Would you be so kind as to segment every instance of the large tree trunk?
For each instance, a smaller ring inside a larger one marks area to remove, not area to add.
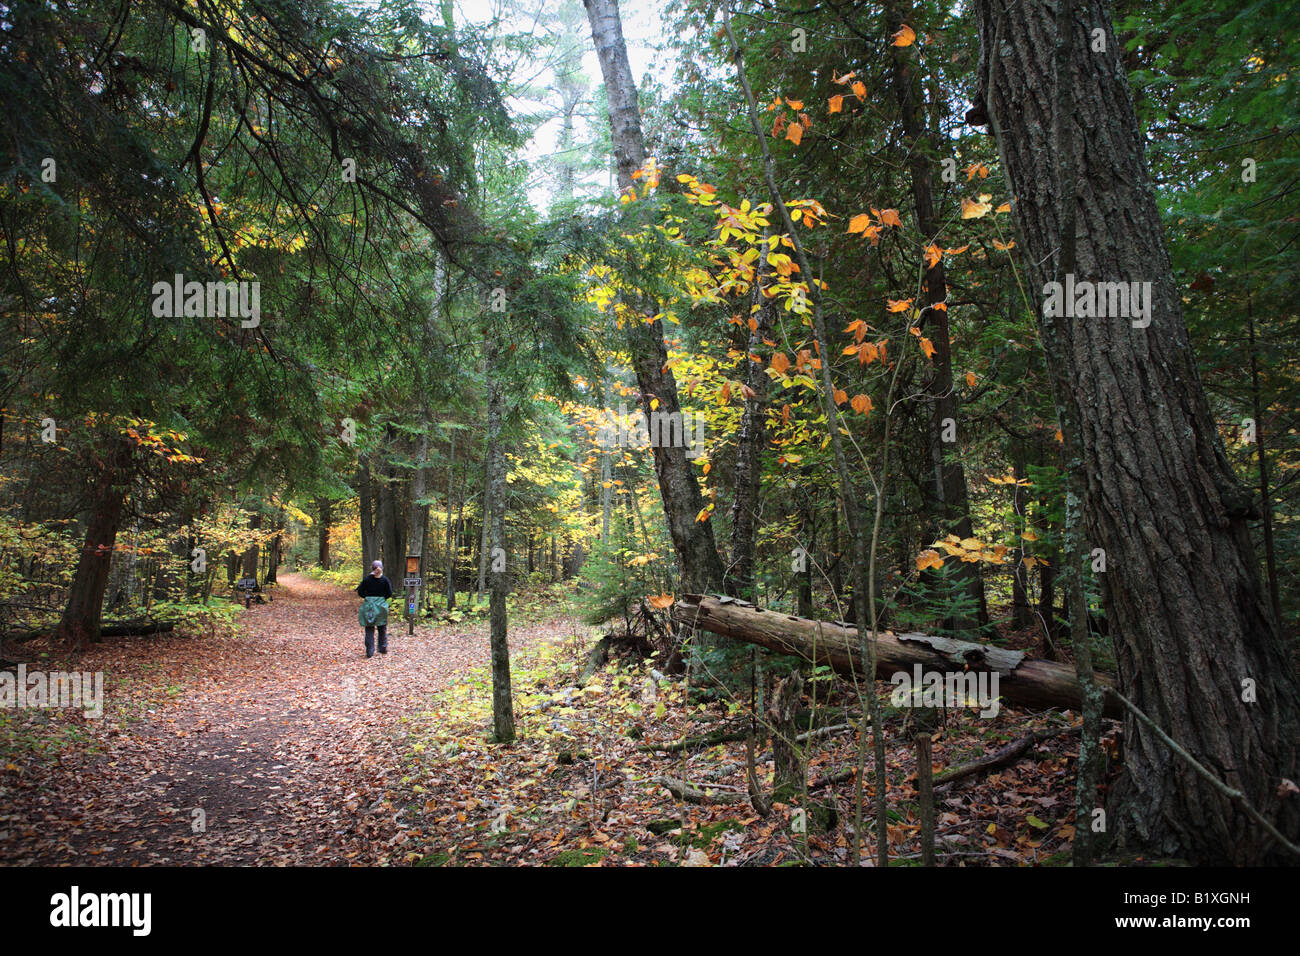
[[[361,547],[361,572],[363,576],[369,572],[371,562],[378,557],[378,544],[376,540],[376,530],[373,512],[373,493],[370,466],[368,458],[363,457],[358,468],[356,480],[359,503],[359,516]]]
[[[926,496],[939,518],[935,541],[953,533],[964,539],[973,536],[967,482],[957,444],[942,441],[950,420],[955,430],[960,414],[953,378],[946,277],[943,261],[940,256],[926,272],[920,321],[934,348],[926,388],[931,412],[927,422],[933,481]],[[890,46],[892,77],[907,147],[910,184],[917,226],[926,245],[936,242],[942,227],[936,215],[932,187],[932,171],[937,150],[926,126],[923,107],[911,67],[914,50]],[[945,628],[953,632],[977,631],[989,623],[980,562],[954,562],[950,571],[972,602],[975,617],[968,619],[954,616],[945,622]],[[891,36],[902,27],[902,18],[896,3],[886,6],[886,31]],[[944,302],[944,308],[932,307]]]
[[[1088,547],[1106,551],[1103,587],[1123,692],[1179,743],[1293,839],[1300,833],[1300,801],[1279,796],[1282,779],[1296,780],[1300,729],[1300,693],[1290,657],[1270,617],[1249,535],[1250,499],[1231,473],[1199,380],[1109,13],[1101,0],[1076,0],[1074,56],[1065,73],[1073,89],[1072,134],[1075,143],[1075,281],[1151,283],[1149,326],[1136,328],[1128,317],[1076,318],[1043,315],[1039,325],[1063,420],[1079,426],[1070,439],[1085,479],[1083,515]],[[1053,124],[1054,10],[1046,5],[976,0],[981,43],[981,87],[969,120],[991,123],[1010,185],[1031,289],[1039,296],[1055,269],[1063,197],[1057,187]],[[1127,716],[1125,770],[1112,796],[1112,832],[1122,846],[1208,864],[1251,864],[1270,859],[1272,840],[1133,717]],[[1104,29],[1105,51],[1097,51],[1093,30]]]
[[[244,552],[242,558],[242,577],[257,579],[260,559],[260,544],[255,541]],[[255,513],[250,520],[249,527],[250,531],[256,532],[260,531],[262,523],[262,515],[260,511]]]
[[[1032,708],[1077,708],[1081,705],[1080,688],[1072,666],[1036,659],[1026,659],[1022,652],[916,633],[898,634],[881,630],[875,644],[877,677],[884,680],[899,672],[913,674],[914,665],[920,665],[923,672],[997,671],[999,678],[998,692],[1005,703]],[[674,604],[672,614],[679,623],[829,666],[845,676],[866,675],[857,629],[846,624],[820,621],[769,611],[736,599],[685,594]],[[1108,702],[1106,714],[1120,717],[1119,704]],[[1102,673],[1095,677],[1102,686],[1113,686],[1113,681]]]
[[[683,589],[724,590],[724,575],[710,522],[697,520],[705,504],[686,448],[663,441],[652,442],[653,457],[667,523],[681,571]],[[632,175],[647,159],[635,86],[622,33],[617,0],[584,0],[605,82],[619,185],[624,191],[634,184]],[[656,320],[628,325],[627,339],[648,425],[653,414],[674,421],[680,421],[680,405],[674,374],[666,368],[667,354],[661,322]]]
[[[404,481],[401,468],[391,459],[384,469],[379,488],[379,524],[381,529],[380,546],[385,573],[391,577],[404,565],[405,553],[405,526],[402,506]],[[386,427],[386,450],[391,454],[396,452],[400,446],[396,431],[391,424]]]
[[[124,512],[128,482],[123,473],[131,451],[119,440],[114,437],[102,473],[96,476],[91,485],[91,496],[86,518],[86,534],[64,611],[56,636],[75,648],[99,641],[101,634],[104,597],[109,575],[116,537]]]

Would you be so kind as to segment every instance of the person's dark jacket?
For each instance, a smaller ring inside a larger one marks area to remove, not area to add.
[[[386,576],[376,577],[368,573],[356,589],[356,593],[362,597],[381,597],[386,599],[392,597],[393,591],[391,583]]]

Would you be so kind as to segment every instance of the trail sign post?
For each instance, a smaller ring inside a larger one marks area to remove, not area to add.
[[[419,596],[422,580],[420,573],[421,555],[407,555],[405,562],[405,576],[403,582],[406,589],[407,603],[408,633],[413,635],[419,600]]]
[[[243,592],[246,609],[251,606],[254,592],[258,590],[257,581],[255,577],[245,577],[238,580],[236,587],[237,589]]]

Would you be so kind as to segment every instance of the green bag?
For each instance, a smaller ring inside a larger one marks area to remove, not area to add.
[[[386,598],[375,596],[369,596],[364,599],[359,611],[359,622],[363,627],[370,626],[387,626],[388,602]]]

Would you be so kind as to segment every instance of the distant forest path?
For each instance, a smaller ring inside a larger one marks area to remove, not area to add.
[[[12,760],[0,773],[0,861],[6,864],[343,865],[401,861],[410,824],[386,796],[400,777],[401,717],[429,709],[429,696],[489,657],[486,624],[426,626],[409,637],[405,620],[391,619],[388,654],[365,659],[356,597],[344,589],[297,574],[284,574],[273,591],[273,601],[248,610],[240,636],[110,639],[82,656],[75,669],[105,672],[106,719],[88,722],[99,751],[88,755],[73,747],[54,762]],[[118,693],[139,701],[139,719],[120,720]],[[546,632],[544,625],[513,634],[512,644]]]

